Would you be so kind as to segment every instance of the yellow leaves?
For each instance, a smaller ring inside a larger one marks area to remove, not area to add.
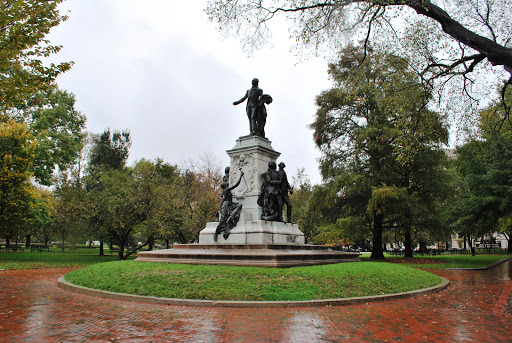
[[[381,185],[383,186],[374,187],[372,191],[372,196],[368,203],[367,211],[370,213],[385,214],[390,208],[406,198],[407,194],[407,189],[402,187]]]

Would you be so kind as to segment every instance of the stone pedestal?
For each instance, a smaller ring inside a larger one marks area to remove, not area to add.
[[[271,143],[268,139],[257,136],[243,136],[236,140],[235,147],[226,151],[230,158],[230,177],[229,184],[234,185],[238,179],[240,174],[240,168],[244,173],[244,177],[238,187],[232,191],[234,197],[232,201],[242,204],[242,210],[240,218],[240,222],[261,220],[261,215],[263,214],[263,210],[257,203],[263,181],[260,175],[264,173],[268,170],[268,163],[272,161],[276,161],[280,154],[272,148]]]
[[[262,188],[263,180],[260,175],[267,171],[269,162],[276,161],[280,154],[272,148],[271,143],[268,139],[257,136],[244,136],[237,139],[234,149],[226,150],[230,158],[230,185],[235,184],[240,175],[240,170],[244,171],[244,177],[239,186],[232,191],[234,202],[242,204],[242,209],[239,221],[226,240],[220,234],[217,243],[214,242],[213,238],[218,222],[208,223],[205,229],[200,232],[199,244],[304,244],[304,236],[296,224],[261,220],[263,210],[257,203]]]
[[[201,231],[199,239],[199,244],[305,244],[304,234],[299,229],[297,224],[278,222],[273,222],[261,220],[253,221],[241,221],[241,219],[226,240],[220,234],[218,237],[218,242],[214,243],[213,236],[218,225],[217,221],[208,223],[205,229]]]

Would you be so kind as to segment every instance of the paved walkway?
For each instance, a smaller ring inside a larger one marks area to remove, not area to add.
[[[512,264],[510,260],[488,271],[439,271],[438,274],[449,279],[453,283],[448,289],[436,294],[407,299],[359,305],[284,309],[274,308],[252,309],[190,307],[151,304],[102,299],[78,294],[57,287],[57,278],[66,273],[65,269],[11,271],[0,271],[0,342],[309,342],[512,342]]]

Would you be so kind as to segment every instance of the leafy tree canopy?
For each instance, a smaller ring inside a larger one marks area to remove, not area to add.
[[[30,133],[25,124],[21,123],[17,123],[11,120],[0,124],[0,235],[4,237],[14,236],[19,230],[25,226],[30,217],[31,205],[35,198],[34,190],[29,180],[32,175],[30,170],[34,160],[34,153],[36,146]]]
[[[445,81],[438,87],[439,96],[452,97],[456,91],[466,95],[472,101],[487,90],[476,85],[487,81],[491,66],[503,66],[497,77],[505,80],[505,88],[512,83],[512,26],[510,20],[512,2],[500,0],[449,0],[444,2],[425,0],[335,0],[331,1],[315,0],[274,0],[253,1],[209,0],[206,11],[211,21],[217,23],[220,29],[240,37],[246,48],[259,47],[271,37],[269,22],[276,21],[278,17],[284,17],[289,24],[290,35],[300,47],[313,47],[316,52],[323,54],[338,53],[349,43],[362,40],[365,47],[372,45],[391,46],[393,51],[400,51],[400,55],[409,57],[426,83],[440,78]],[[455,80],[453,89],[444,86],[446,81],[451,84]],[[454,111],[454,115],[465,117],[462,111]],[[454,102],[453,106],[462,107],[460,103]],[[504,111],[507,118],[510,110]]]
[[[438,175],[442,173],[442,146],[448,142],[448,132],[440,115],[427,109],[430,96],[429,88],[422,83],[417,74],[410,70],[407,60],[393,54],[367,49],[368,55],[360,65],[361,55],[365,53],[364,49],[349,46],[343,50],[339,62],[330,65],[329,72],[336,86],[317,97],[318,110],[313,125],[315,143],[322,153],[320,168],[326,184],[316,189],[312,197],[324,206],[323,215],[332,230],[343,233],[351,225],[357,229],[366,224],[373,235],[373,247],[372,258],[383,258],[381,247],[383,229],[397,225],[412,226],[431,208],[424,203],[432,203],[439,188]]]
[[[53,27],[58,25],[68,17],[60,15],[57,6],[63,0],[0,0],[0,113],[4,114],[9,108],[23,105],[30,96],[40,91],[46,91],[52,87],[57,76],[71,67],[72,62],[65,62],[57,64],[44,65],[42,60],[47,57],[58,52],[62,46],[51,45],[45,37]]]
[[[98,171],[119,170],[125,167],[129,153],[129,149],[131,145],[131,138],[128,130],[120,131],[111,131],[110,129],[106,129],[103,133],[93,135],[93,146],[90,153],[89,160],[89,169]]]

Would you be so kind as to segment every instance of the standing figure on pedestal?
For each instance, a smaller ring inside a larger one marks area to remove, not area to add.
[[[287,222],[292,223],[291,216],[292,207],[290,199],[288,195],[288,192],[293,195],[293,187],[289,184],[286,173],[283,169],[287,166],[282,162],[280,162],[278,166],[279,166],[278,174],[280,179],[281,179],[280,189],[280,193],[282,200],[283,208],[285,203],[287,206]]]
[[[272,161],[268,163],[268,171],[260,175],[262,176],[263,182],[260,195],[257,202],[263,209],[262,219],[269,221],[282,221],[282,199],[279,192],[279,187],[281,183],[281,180],[276,169],[276,163]]]
[[[222,183],[226,183],[227,185],[229,182],[229,178],[230,168],[229,166],[225,168],[225,174],[222,179],[221,186],[222,188]],[[217,212],[215,216],[215,221],[218,222],[219,222],[219,216],[220,212]],[[224,197],[223,200],[221,202],[220,207],[222,207],[222,204],[224,200]]]
[[[231,192],[234,189],[239,185],[244,174],[242,170],[240,170],[240,176],[238,180],[234,186],[229,187],[228,181],[223,180],[221,184],[222,191],[221,196],[222,196],[222,200],[219,211],[219,223],[217,227],[213,238],[216,243],[219,234],[223,234],[224,239],[228,238],[232,230],[236,225],[239,219],[242,207],[242,205],[232,201],[233,196]],[[225,174],[228,175],[229,171]]]
[[[247,91],[243,98],[237,101],[233,102],[233,105],[237,105],[241,103],[247,99],[246,110],[250,125],[250,135],[256,135],[265,138],[265,133],[264,129],[266,122],[267,112],[264,104],[270,104],[272,101],[272,97],[267,94],[263,94],[262,89],[258,87],[259,81],[256,77],[252,81],[252,88]]]

